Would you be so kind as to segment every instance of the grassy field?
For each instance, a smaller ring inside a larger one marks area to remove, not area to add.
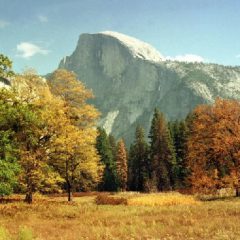
[[[0,240],[29,240],[33,239],[50,240],[111,239],[155,239],[168,240],[189,239],[220,240],[235,240],[240,239],[240,199],[234,198],[230,198],[223,200],[208,201],[204,202],[198,201],[190,196],[183,196],[177,193],[172,193],[168,194],[151,194],[153,195],[135,194],[101,195],[98,199],[97,205],[95,195],[76,197],[72,203],[67,203],[65,197],[56,197],[40,198],[31,205],[29,205],[17,200],[10,203],[0,203]],[[111,198],[121,199],[117,205],[109,205],[105,203]],[[101,205],[102,201],[106,204]]]

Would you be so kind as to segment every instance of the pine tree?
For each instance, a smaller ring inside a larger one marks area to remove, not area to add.
[[[174,184],[176,188],[185,186],[185,180],[187,175],[186,156],[186,149],[187,131],[187,127],[185,121],[183,120],[179,121],[177,120],[173,122],[169,122],[169,126],[170,132],[173,142],[176,155],[176,164],[174,170],[175,178],[175,182]]]
[[[129,149],[128,166],[128,181],[127,186],[128,184],[128,189],[131,191],[136,191],[135,176],[135,171],[134,167],[135,163],[135,151],[134,144],[131,144]]]
[[[99,190],[104,191],[116,191],[118,187],[117,184],[116,163],[113,155],[115,150],[114,149],[114,141],[112,138],[111,142],[113,145],[110,144],[110,138],[108,138],[106,131],[102,128],[98,127],[98,134],[96,143],[96,147],[102,163],[103,163],[104,167],[104,171],[102,181],[99,185]]]
[[[173,187],[175,179],[174,178],[174,173],[173,171],[175,163],[175,153],[170,133],[169,129],[164,116],[159,110],[155,109],[152,121],[149,138],[150,138],[150,149],[151,173],[151,177],[152,181],[156,181],[156,188],[160,191],[170,190]]]
[[[140,191],[145,191],[144,187],[147,179],[149,178],[149,168],[148,149],[148,145],[146,141],[145,140],[143,127],[137,126],[135,136],[135,140],[133,146],[132,144],[130,148],[129,161],[129,176],[131,180],[130,183],[130,188],[131,190]]]
[[[112,154],[113,156],[113,161],[116,162],[116,156],[117,148],[117,144],[114,136],[110,134],[109,135],[108,137],[110,145]]]
[[[121,191],[126,191],[127,187],[128,174],[127,157],[127,153],[123,139],[120,139],[120,140],[117,145],[117,153],[116,157],[117,171],[118,177],[119,187]]]

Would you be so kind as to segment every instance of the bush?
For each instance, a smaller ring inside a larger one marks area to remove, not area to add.
[[[98,195],[96,198],[96,204],[101,205],[127,205],[127,199],[123,197],[120,197],[112,195]]]

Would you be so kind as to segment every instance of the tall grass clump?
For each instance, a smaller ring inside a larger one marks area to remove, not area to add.
[[[11,235],[10,237],[9,233],[4,227],[0,226],[0,240],[11,240]]]
[[[25,226],[21,226],[23,227],[20,227],[17,240],[32,240],[34,239],[32,230]]]

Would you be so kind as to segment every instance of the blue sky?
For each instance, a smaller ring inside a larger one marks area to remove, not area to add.
[[[185,59],[192,55],[196,58],[227,65],[240,65],[240,0],[66,0],[43,0],[39,1],[29,0],[0,0],[0,52],[10,57],[13,61],[15,71],[20,72],[25,68],[33,67],[41,74],[45,74],[56,69],[61,58],[72,53],[76,46],[80,33],[93,33],[108,30],[120,32],[137,38],[149,43],[159,50],[162,55],[180,59]]]

